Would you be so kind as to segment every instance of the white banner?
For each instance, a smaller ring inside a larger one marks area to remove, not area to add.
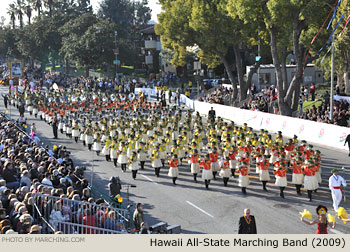
[[[244,110],[237,108],[216,104],[212,104],[196,101],[195,102],[195,108],[199,113],[207,115],[212,106],[216,113],[216,115],[234,122],[241,125],[244,123],[256,130],[265,129],[272,132],[282,131],[283,136],[292,137],[297,134],[299,140],[305,140],[309,142],[344,150],[348,150],[348,146],[344,146],[344,142],[347,135],[350,134],[350,128],[329,124],[315,122],[313,121],[284,116],[261,112],[258,111]]]
[[[346,96],[343,96],[335,95],[333,99],[337,101],[342,100],[344,100],[348,102],[349,104],[350,102],[350,97]]]

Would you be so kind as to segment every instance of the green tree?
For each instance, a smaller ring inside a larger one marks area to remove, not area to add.
[[[7,10],[7,12],[10,17],[11,22],[12,26],[12,29],[15,29],[16,16],[17,10],[16,5],[12,3],[13,4],[9,4],[9,6]]]
[[[172,63],[177,66],[184,66],[188,47],[198,46],[200,50],[198,54],[202,62],[214,67],[221,63],[224,65],[234,90],[234,98],[238,96],[238,91],[236,79],[233,74],[233,70],[226,57],[227,52],[230,47],[234,46],[236,67],[238,75],[237,79],[240,86],[240,91],[239,98],[243,101],[246,97],[248,88],[250,87],[252,76],[260,63],[257,63],[254,69],[250,73],[246,81],[244,78],[244,71],[241,62],[241,50],[245,47],[249,47],[248,39],[255,34],[254,26],[244,22],[237,17],[239,16],[230,15],[227,6],[229,1],[225,0],[212,0],[208,1],[202,0],[177,0],[175,1],[165,0],[160,1],[164,11],[158,16],[159,23],[156,27],[156,31],[161,37],[164,48],[174,51]]]
[[[287,0],[231,0],[237,10],[238,15],[247,23],[263,19],[268,36],[264,38],[270,40],[271,53],[276,74],[278,94],[278,102],[280,114],[285,115],[292,115],[293,111],[297,110],[298,103],[300,92],[300,85],[303,80],[303,76],[304,60],[311,40],[317,30],[322,24],[329,11],[327,6],[334,3],[330,1],[307,0],[303,1]],[[294,55],[296,64],[296,71],[290,83],[287,81],[286,58],[291,52]]]
[[[32,13],[33,8],[32,10],[31,0],[27,0],[26,5],[24,7],[24,12],[28,19],[28,25],[32,24],[31,23]]]
[[[91,67],[102,67],[112,64],[114,57],[113,49],[115,49],[114,32],[116,29],[116,25],[107,20],[98,19],[93,13],[87,13],[66,23],[60,30],[63,40],[62,46],[60,53],[66,61],[74,61],[80,66],[85,67],[87,76]]]

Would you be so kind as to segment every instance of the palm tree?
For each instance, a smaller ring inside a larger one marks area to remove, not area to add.
[[[22,1],[21,0],[17,0],[16,11],[16,13],[18,17],[18,19],[20,23],[20,27],[22,30],[23,26],[23,15],[24,15],[22,10],[24,9],[24,6]]]
[[[32,12],[32,8],[30,0],[27,0],[27,4],[24,9],[24,11],[28,19],[28,23],[30,26],[31,22]]]
[[[49,10],[49,17],[52,17],[52,14],[53,6],[56,1],[57,0],[44,0],[45,5]]]
[[[11,22],[12,24],[12,28],[15,29],[16,14],[17,10],[15,4],[13,3],[11,4],[9,4],[9,9],[8,7],[7,12],[10,17]]]
[[[33,7],[37,12],[39,18],[40,18],[42,6],[42,1],[40,0],[31,0],[32,2]]]

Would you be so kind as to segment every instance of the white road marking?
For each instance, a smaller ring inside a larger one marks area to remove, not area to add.
[[[159,184],[157,182],[146,176],[141,174],[141,176],[145,178],[151,182],[157,184]]]
[[[192,203],[188,201],[185,202],[187,203],[200,211],[212,218],[214,218],[214,216],[205,211]]]
[[[333,229],[329,229],[330,232],[337,234],[345,234],[343,232]]]

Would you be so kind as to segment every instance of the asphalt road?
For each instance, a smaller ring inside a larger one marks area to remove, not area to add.
[[[349,158],[346,152],[331,149],[320,146],[314,146],[322,152],[323,183],[313,198],[313,202],[309,202],[305,190],[302,196],[297,196],[294,187],[290,186],[285,189],[285,199],[279,198],[279,188],[274,185],[274,179],[268,183],[268,192],[263,192],[261,183],[255,178],[258,174],[252,173],[251,184],[247,190],[248,194],[243,195],[236,179],[231,178],[227,187],[223,186],[221,177],[211,181],[210,190],[206,190],[202,179],[198,178],[198,183],[194,183],[188,163],[181,166],[177,185],[173,185],[171,178],[167,176],[168,168],[162,168],[160,178],[155,177],[154,172],[148,161],[144,170],[138,172],[136,182],[132,179],[130,171],[122,174],[120,166],[114,169],[112,162],[106,162],[103,156],[97,156],[95,152],[90,152],[80,143],[76,143],[59,133],[59,139],[53,139],[52,128],[44,122],[26,113],[25,115],[29,123],[35,122],[41,140],[51,147],[56,144],[67,146],[76,165],[87,166],[85,174],[93,186],[107,193],[108,179],[112,176],[119,176],[123,184],[134,184],[137,188],[130,188],[130,201],[135,205],[139,202],[143,203],[147,222],[152,225],[161,221],[181,225],[182,233],[220,233],[224,234],[237,233],[239,217],[243,215],[243,208],[250,208],[257,221],[257,229],[259,234],[312,234],[316,232],[316,226],[309,226],[301,222],[299,212],[308,209],[316,219],[316,207],[320,204],[326,205],[330,213],[334,214],[328,186],[328,178],[332,168],[344,166],[347,170],[342,173],[346,180],[350,181],[350,171]],[[335,230],[330,229],[330,233],[350,233],[350,225],[337,221],[337,226]],[[11,118],[17,118],[19,114],[16,108],[12,107],[7,110]],[[341,205],[350,210],[349,200]],[[0,101],[0,111],[5,111],[3,101]],[[1,87],[0,92],[7,93],[7,87]],[[126,198],[126,190],[124,189],[121,197]],[[350,193],[346,193],[350,200]]]

